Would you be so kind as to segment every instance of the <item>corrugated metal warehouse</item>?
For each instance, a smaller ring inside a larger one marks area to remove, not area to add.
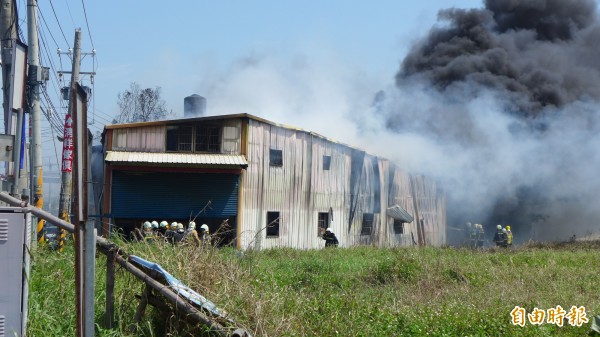
[[[187,222],[196,216],[196,223],[207,223],[213,233],[223,231],[222,223],[226,218],[232,230],[221,239],[241,249],[264,249],[276,247],[291,247],[301,249],[313,249],[325,246],[319,234],[330,226],[343,246],[364,245],[391,246],[424,245],[443,245],[446,237],[445,195],[431,179],[408,173],[392,162],[308,131],[282,125],[248,114],[236,114],[106,126],[103,135],[104,165],[103,230],[105,234],[116,227],[127,233],[146,220]]]

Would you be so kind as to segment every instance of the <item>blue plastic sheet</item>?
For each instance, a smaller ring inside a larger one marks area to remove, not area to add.
[[[170,288],[180,296],[202,308],[216,316],[225,318],[225,313],[213,303],[195,291],[191,289],[170,274],[159,265],[155,263],[146,260],[134,255],[130,255],[129,260],[134,263],[142,266],[148,269],[155,271],[164,277]]]

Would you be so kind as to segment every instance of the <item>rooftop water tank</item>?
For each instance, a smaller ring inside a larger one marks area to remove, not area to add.
[[[204,115],[206,111],[206,99],[200,95],[194,94],[184,98],[184,117],[187,118],[195,117],[199,117]]]

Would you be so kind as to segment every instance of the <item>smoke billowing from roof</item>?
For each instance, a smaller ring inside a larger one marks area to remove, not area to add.
[[[222,114],[248,112],[278,122],[305,128],[390,159],[409,171],[437,178],[448,194],[448,225],[457,227],[467,222],[482,222],[489,230],[499,224],[510,224],[518,242],[530,239],[561,240],[599,230],[600,208],[598,169],[600,165],[600,64],[600,30],[595,17],[596,7],[591,0],[543,0],[527,1],[486,1],[485,8],[466,10],[452,9],[440,11],[439,24],[406,55],[394,85],[379,91],[373,103],[372,96],[382,85],[365,71],[343,63],[345,57],[328,53],[324,56],[315,48],[307,48],[308,53],[286,61],[270,55],[252,55],[241,59],[224,73],[214,73],[209,66],[200,72],[202,80],[195,90],[206,94],[211,101],[211,114]]]
[[[485,9],[447,9],[439,12],[439,22],[406,56],[396,77],[396,87],[380,92],[376,97],[373,113],[393,135],[385,136],[396,140],[399,148],[389,155],[405,162],[415,170],[435,176],[443,182],[451,199],[449,206],[450,221],[488,222],[489,229],[499,223],[510,223],[520,239],[566,239],[573,234],[582,235],[600,229],[600,202],[596,192],[600,186],[597,172],[600,167],[600,61],[600,28],[596,19],[596,6],[593,0],[485,0]]]

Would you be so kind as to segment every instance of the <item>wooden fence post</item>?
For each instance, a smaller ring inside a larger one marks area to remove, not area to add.
[[[115,273],[115,251],[111,249],[106,252],[107,265],[106,276],[106,294],[105,315],[104,324],[106,329],[113,329],[114,325],[114,301]]]

